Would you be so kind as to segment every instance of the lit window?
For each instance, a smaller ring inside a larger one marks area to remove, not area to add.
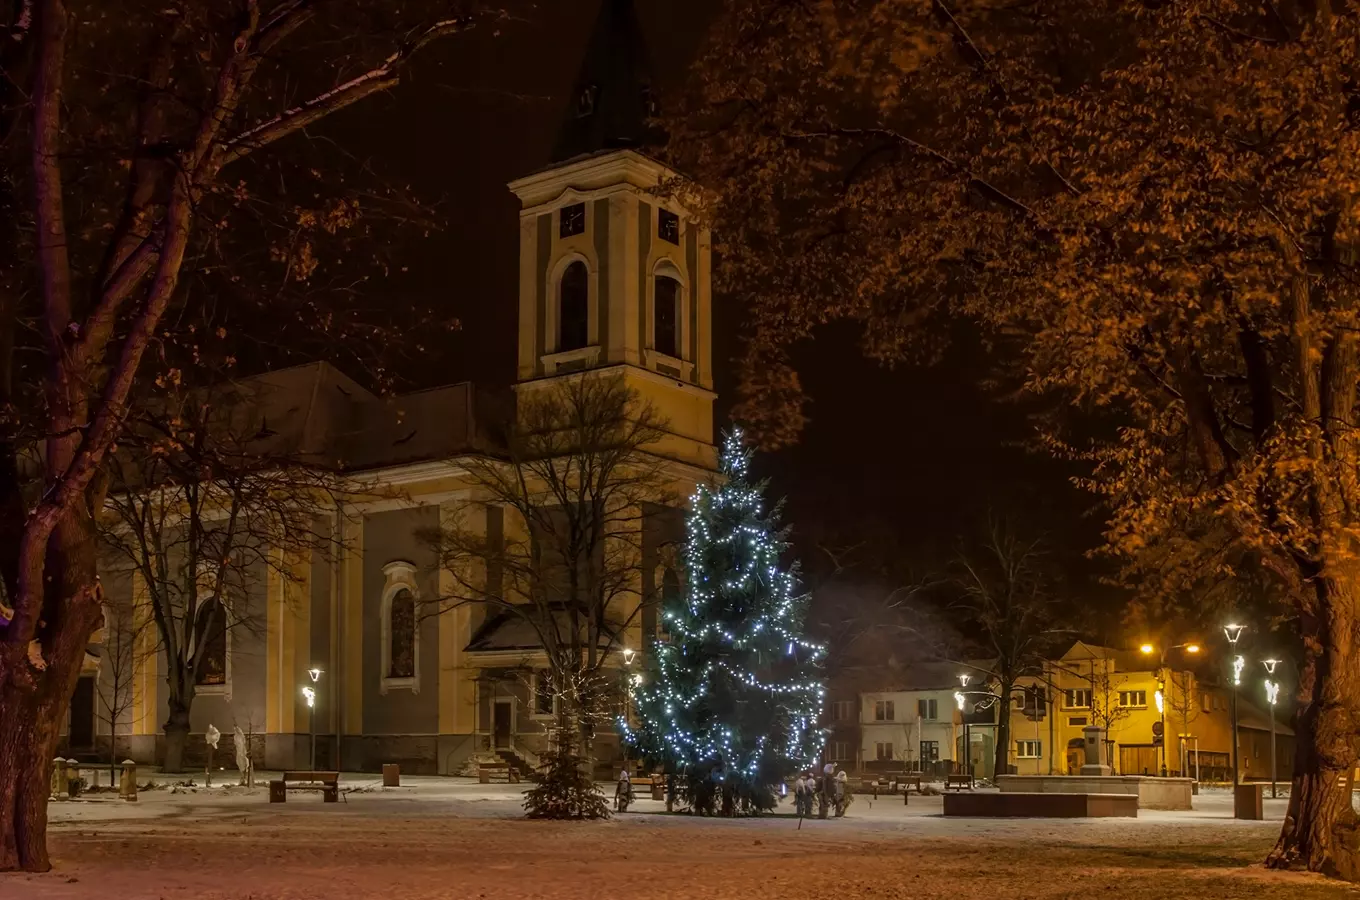
[[[1037,740],[1018,740],[1016,743],[1016,754],[1017,758],[1023,758],[1036,759],[1041,757],[1041,742]]]
[[[1144,690],[1136,690],[1132,691],[1123,691],[1119,692],[1119,705],[1122,707],[1135,708],[1142,708],[1147,706],[1147,692]]]
[[[1089,709],[1091,705],[1091,693],[1089,689],[1069,689],[1065,691],[1065,707],[1071,709]]]

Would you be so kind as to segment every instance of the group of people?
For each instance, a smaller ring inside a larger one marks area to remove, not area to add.
[[[833,807],[837,817],[843,816],[849,804],[848,777],[844,770],[837,770],[833,763],[827,763],[819,775],[812,770],[806,770],[798,775],[793,786],[796,812],[801,817],[811,817],[815,806],[821,818],[825,818]]]

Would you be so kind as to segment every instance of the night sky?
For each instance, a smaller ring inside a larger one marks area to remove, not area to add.
[[[830,333],[804,352],[804,380],[811,397],[811,425],[801,445],[764,458],[758,463],[784,495],[803,563],[814,575],[828,560],[816,547],[858,547],[849,558],[867,591],[886,590],[940,567],[965,535],[984,523],[989,511],[1014,520],[1026,531],[1045,534],[1080,578],[1090,573],[1078,560],[1098,539],[1100,520],[1083,514],[1090,502],[1067,483],[1071,471],[1020,446],[1029,433],[1020,409],[992,400],[976,385],[987,361],[965,333],[942,366],[886,371],[858,357],[851,334]],[[515,9],[518,19],[444,46],[424,61],[399,91],[338,122],[340,130],[359,129],[357,146],[370,146],[375,167],[438,205],[447,228],[395,254],[407,270],[386,285],[394,303],[406,298],[439,305],[461,321],[461,330],[414,375],[417,381],[505,385],[513,378],[517,280],[517,203],[505,182],[545,166],[601,0],[556,0]],[[639,0],[638,8],[662,90],[684,78],[718,0]],[[742,319],[738,302],[720,295],[715,298],[719,428],[724,426],[733,391],[730,365]]]

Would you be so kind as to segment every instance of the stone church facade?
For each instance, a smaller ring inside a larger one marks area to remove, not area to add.
[[[235,600],[260,627],[227,631],[220,652],[222,660],[199,685],[192,709],[188,762],[201,759],[209,724],[225,733],[221,758],[230,759],[231,727],[252,733],[257,767],[307,768],[314,736],[318,767],[368,771],[393,761],[410,773],[455,774],[476,754],[503,750],[529,757],[543,747],[552,700],[537,682],[547,664],[531,633],[487,603],[471,603],[437,615],[422,615],[429,603],[453,589],[423,533],[454,515],[492,536],[515,526],[508,511],[486,503],[465,465],[470,456],[497,453],[490,426],[507,404],[466,382],[392,398],[378,398],[325,362],[280,371],[255,379],[268,424],[301,451],[345,460],[346,472],[384,488],[390,496],[348,504],[332,518],[341,550],[290,562],[288,579],[265,565],[246,596]],[[668,422],[665,438],[650,449],[663,459],[673,496],[686,497],[715,470],[709,235],[682,205],[656,191],[673,172],[641,152],[650,105],[644,47],[630,1],[606,0],[577,85],[577,95],[549,167],[509,184],[521,203],[516,395],[521,397],[570,379],[616,376]],[[130,706],[117,724],[117,753],[145,763],[159,760],[167,714],[164,662],[148,630],[131,679]],[[95,643],[75,696],[67,736],[67,755],[95,754],[108,746],[110,727],[99,699],[109,675]],[[679,582],[660,547],[679,536],[680,511],[660,508],[639,523],[642,558],[635,603]],[[654,613],[634,616],[614,655],[633,659],[656,629]],[[146,585],[115,567],[102,573],[107,592],[136,601]],[[607,760],[620,752],[616,735],[605,733],[597,740],[596,756]],[[496,591],[495,574],[482,569],[489,595]],[[309,711],[302,688],[315,689],[316,707]]]

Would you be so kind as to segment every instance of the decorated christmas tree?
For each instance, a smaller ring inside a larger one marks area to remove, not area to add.
[[[661,609],[664,638],[656,643],[634,694],[637,723],[626,735],[647,760],[672,774],[696,811],[729,813],[773,809],[779,784],[791,774],[811,764],[822,749],[823,735],[815,721],[825,692],[817,670],[824,649],[802,637],[805,597],[800,594],[796,568],[782,565],[786,530],[779,525],[779,506],[767,510],[763,501],[764,483],[751,483],[748,473],[750,456],[736,431],[726,437],[721,456],[722,484],[697,490],[688,522],[685,550],[686,588]]]

